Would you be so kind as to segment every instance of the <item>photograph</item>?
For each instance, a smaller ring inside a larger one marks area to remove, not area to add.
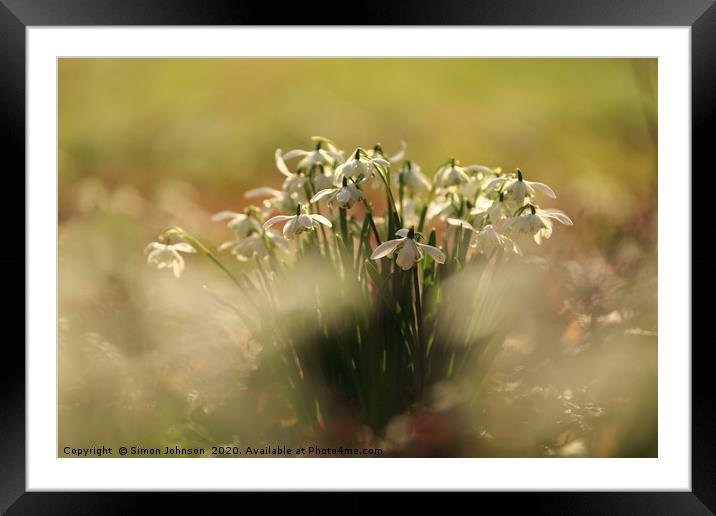
[[[57,58],[58,458],[509,458],[658,458],[658,397],[657,198],[658,58],[95,58]]]

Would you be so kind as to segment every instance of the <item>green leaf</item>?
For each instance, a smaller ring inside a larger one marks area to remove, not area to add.
[[[401,308],[398,302],[387,287],[387,280],[390,278],[383,278],[371,260],[364,260],[365,268],[374,284],[376,290],[379,294],[390,311],[396,314],[401,313]]]

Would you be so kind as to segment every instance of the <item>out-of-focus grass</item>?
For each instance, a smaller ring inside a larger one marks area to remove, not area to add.
[[[274,148],[307,148],[312,134],[330,137],[347,151],[380,141],[389,153],[406,139],[409,157],[429,173],[451,154],[466,163],[522,169],[529,179],[544,181],[559,194],[555,205],[569,212],[576,226],[558,232],[544,245],[555,286],[542,289],[539,297],[569,298],[570,316],[557,304],[514,335],[493,372],[489,419],[476,414],[478,428],[504,430],[486,445],[469,442],[464,453],[502,455],[578,454],[607,455],[654,455],[656,338],[647,331],[656,329],[656,60],[591,59],[60,59],[59,68],[60,443],[73,446],[102,444],[231,443],[255,444],[273,438],[301,440],[292,432],[292,416],[252,374],[259,354],[202,285],[221,293],[220,277],[192,257],[181,282],[146,268],[141,252],[144,245],[169,223],[185,226],[216,244],[230,237],[224,226],[209,223],[210,212],[244,206],[243,191],[254,186],[281,184],[273,162]],[[607,411],[590,442],[584,433],[571,437],[531,396],[549,398],[562,416],[560,403],[600,403]],[[517,432],[514,422],[525,420],[524,403],[542,414]],[[634,382],[614,382],[620,374]]]

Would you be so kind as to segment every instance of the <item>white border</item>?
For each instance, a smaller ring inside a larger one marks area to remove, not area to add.
[[[27,34],[27,193],[27,290],[27,490],[112,490],[339,489],[378,489],[663,490],[690,490],[690,224],[683,216],[690,213],[690,27],[661,28],[346,28],[58,28],[30,27]],[[659,351],[659,459],[312,459],[252,459],[230,460],[200,459],[57,459],[56,406],[57,395],[56,294],[51,296],[57,273],[46,259],[56,254],[56,195],[57,89],[56,62],[58,56],[255,56],[331,56],[620,57],[653,56],[659,58]]]

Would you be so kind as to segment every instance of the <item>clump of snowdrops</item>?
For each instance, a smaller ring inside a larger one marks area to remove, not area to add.
[[[512,295],[503,284],[491,281],[503,265],[525,258],[518,240],[531,239],[538,245],[551,236],[554,222],[572,226],[570,218],[560,210],[540,207],[543,201],[557,198],[553,190],[543,183],[530,181],[521,170],[507,172],[481,165],[464,165],[452,157],[440,164],[430,180],[415,162],[405,159],[405,144],[396,155],[388,155],[379,144],[367,149],[359,147],[346,154],[329,139],[314,136],[311,150],[275,151],[275,166],[284,177],[281,189],[257,188],[244,194],[255,203],[239,212],[221,211],[212,218],[226,223],[234,238],[212,249],[180,227],[170,227],[145,249],[148,263],[180,277],[185,267],[183,253],[201,253],[210,259],[235,284],[236,296],[216,300],[230,307],[264,351],[263,363],[298,420],[314,428],[323,427],[333,414],[349,412],[377,432],[394,416],[422,402],[430,385],[457,377],[468,362],[479,361],[482,372],[498,350],[506,332],[494,321],[500,302]],[[460,285],[455,296],[449,291],[450,282]]]

